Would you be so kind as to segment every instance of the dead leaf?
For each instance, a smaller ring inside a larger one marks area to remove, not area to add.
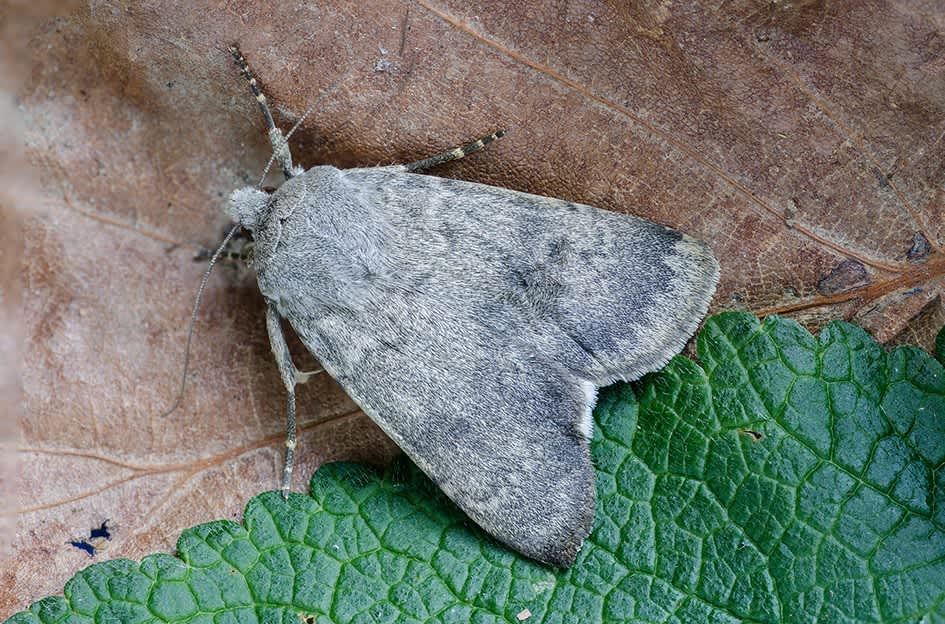
[[[334,86],[297,133],[292,149],[302,164],[371,165],[415,160],[505,126],[510,134],[483,153],[437,171],[446,175],[569,199],[653,218],[708,241],[722,262],[723,278],[713,308],[793,315],[813,329],[838,316],[863,323],[882,340],[913,335],[928,347],[933,318],[941,318],[945,269],[945,16],[930,3],[732,2],[480,2],[419,0],[415,2],[255,3],[224,0],[210,3],[90,3],[51,19],[46,5],[30,5],[38,18],[23,22],[27,4],[8,10],[5,32],[16,25],[23,46],[5,61],[21,82],[14,86],[32,177],[20,171],[13,183],[17,214],[23,228],[24,352],[16,502],[6,516],[17,524],[0,582],[0,618],[61,587],[89,558],[64,542],[109,517],[116,527],[108,556],[138,558],[151,551],[170,551],[181,528],[218,517],[237,517],[250,495],[276,485],[281,461],[284,398],[265,336],[262,301],[252,284],[223,269],[212,278],[196,330],[191,383],[180,410],[161,419],[177,388],[187,319],[202,266],[191,261],[194,247],[215,242],[224,224],[221,201],[235,187],[254,182],[268,156],[262,120],[224,48],[235,41],[253,66],[284,129],[322,92]],[[304,427],[296,487],[323,461],[340,458],[385,461],[395,449],[330,379],[320,378],[302,389],[298,402]]]

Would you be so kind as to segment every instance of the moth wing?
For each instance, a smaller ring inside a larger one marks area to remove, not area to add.
[[[331,312],[295,328],[301,339],[351,397],[470,518],[492,535],[529,557],[559,566],[570,565],[589,532],[595,508],[594,478],[583,423],[589,418],[593,388],[582,384],[559,365],[531,349],[525,341],[480,321],[467,309],[393,296],[387,302],[387,309],[371,313]]]
[[[479,526],[525,555],[556,565],[570,565],[589,531],[594,515],[594,481],[588,446],[596,385],[637,377],[662,365],[685,344],[706,310],[718,276],[718,264],[702,244],[653,222],[573,203],[466,182],[405,173],[398,167],[340,170],[325,167],[293,179],[277,193],[270,220],[278,222],[278,243],[256,242],[267,255],[258,275],[261,291],[277,304],[307,347],[359,405]],[[337,251],[330,262],[320,256],[328,248]]]
[[[564,365],[578,377],[602,386],[617,380],[632,380],[660,368],[683,348],[705,315],[719,277],[719,264],[706,245],[671,228],[643,219],[572,202],[463,181],[400,172],[400,167],[343,170],[342,174],[388,219],[393,242],[388,252],[400,275],[410,275],[442,293],[454,293],[456,304],[500,305],[493,313],[500,317],[516,312],[528,326],[534,346],[548,358]]]

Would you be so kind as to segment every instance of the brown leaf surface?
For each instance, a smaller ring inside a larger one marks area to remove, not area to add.
[[[437,173],[555,196],[651,217],[708,241],[722,262],[723,278],[713,308],[790,314],[814,329],[837,316],[864,323],[880,340],[928,339],[941,322],[945,264],[945,15],[938,1],[800,2],[514,2],[446,0],[271,3],[234,2],[158,2],[93,3],[64,10],[39,3],[6,9],[4,31],[15,29],[22,48],[6,56],[29,160],[34,170],[5,177],[4,224],[23,223],[24,346],[18,468],[6,513],[8,555],[0,579],[0,619],[50,593],[91,560],[64,542],[110,517],[116,532],[107,555],[137,558],[151,551],[171,551],[181,529],[210,519],[239,516],[247,498],[276,484],[281,463],[284,396],[267,346],[261,298],[251,283],[224,269],[212,277],[195,335],[191,382],[181,410],[161,419],[177,388],[189,308],[203,267],[191,261],[194,246],[215,242],[224,224],[221,201],[232,188],[254,182],[268,156],[261,117],[223,49],[236,41],[254,68],[284,129],[332,85],[293,141],[301,164],[369,165],[421,158],[500,127],[510,127],[508,139]],[[342,458],[384,461],[395,449],[333,382],[322,377],[302,388],[299,401],[303,429],[296,487],[323,461]],[[3,304],[9,309],[17,289],[7,277]]]

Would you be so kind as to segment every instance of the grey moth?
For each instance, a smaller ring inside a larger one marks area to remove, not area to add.
[[[310,352],[351,397],[474,522],[498,540],[529,557],[553,566],[570,567],[589,533],[595,512],[595,482],[589,446],[597,387],[657,370],[682,349],[706,312],[719,276],[719,265],[706,245],[670,228],[643,219],[566,201],[420,173],[441,163],[463,157],[501,136],[500,132],[437,156],[405,165],[342,169],[329,166],[295,168],[286,142],[241,54],[231,49],[265,116],[275,156],[287,179],[272,194],[250,186],[232,192],[225,210],[251,239],[252,267],[266,304],[269,338],[288,397],[288,439],[283,491],[287,492],[295,447],[295,386],[306,378],[292,363],[279,321],[285,318]]]

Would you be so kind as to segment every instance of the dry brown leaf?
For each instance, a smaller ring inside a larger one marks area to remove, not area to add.
[[[941,321],[945,264],[945,15],[937,1],[800,2],[468,2],[460,0],[257,3],[224,0],[210,3],[89,3],[50,19],[44,3],[5,8],[4,30],[18,29],[19,54],[6,54],[7,75],[21,77],[15,91],[33,177],[21,170],[3,179],[17,191],[3,196],[5,225],[23,221],[24,353],[16,499],[5,517],[16,522],[0,580],[0,619],[61,587],[89,558],[64,542],[109,518],[115,529],[108,558],[171,550],[180,529],[215,518],[237,517],[249,496],[275,486],[281,463],[284,397],[267,344],[261,299],[252,284],[223,269],[212,278],[197,327],[191,383],[181,410],[161,419],[177,388],[189,309],[202,267],[191,260],[194,246],[215,243],[224,224],[221,201],[232,188],[254,182],[268,156],[260,115],[224,49],[236,41],[256,71],[283,128],[333,85],[297,135],[292,149],[302,164],[366,165],[402,162],[426,156],[504,126],[511,132],[487,151],[436,172],[648,216],[708,241],[722,262],[723,277],[713,308],[793,315],[813,329],[832,318],[854,319],[883,340],[918,339],[924,342]],[[304,428],[296,487],[322,462],[340,458],[384,461],[395,450],[333,382],[323,378],[301,389],[299,403]],[[17,289],[8,277],[3,304],[10,307]]]

